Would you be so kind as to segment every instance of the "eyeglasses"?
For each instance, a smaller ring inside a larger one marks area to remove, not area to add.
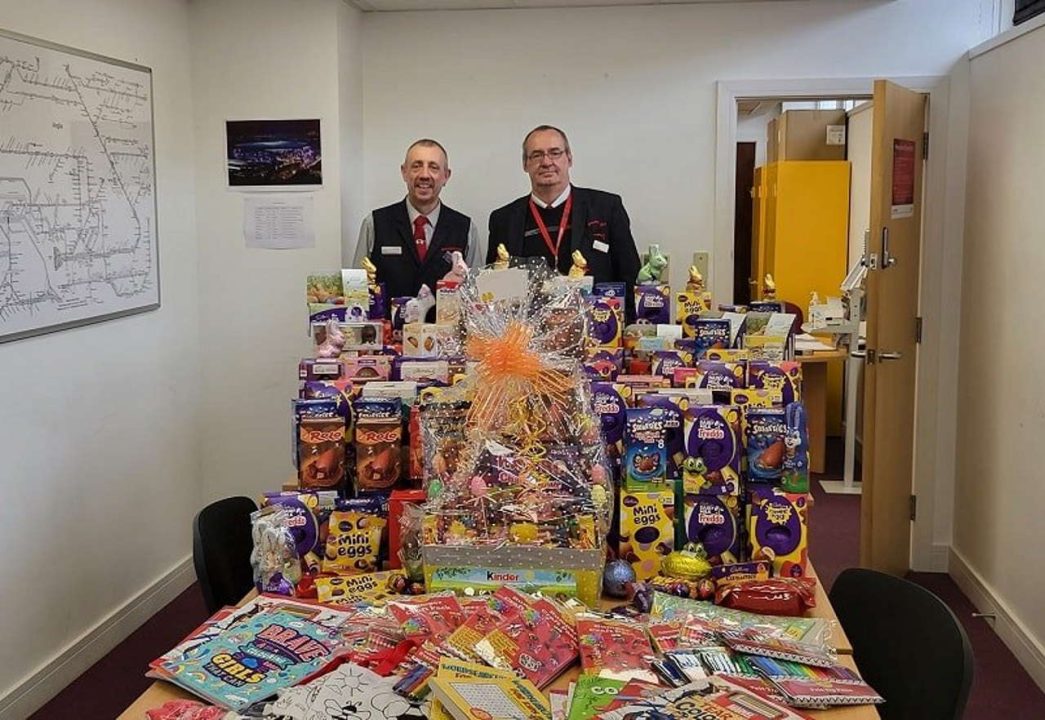
[[[526,158],[528,162],[535,163],[543,162],[547,158],[553,161],[556,161],[563,157],[567,152],[561,148],[553,148],[547,151],[539,150],[533,151],[527,154]]]

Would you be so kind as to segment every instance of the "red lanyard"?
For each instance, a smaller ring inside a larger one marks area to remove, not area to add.
[[[542,218],[532,197],[530,199],[529,204],[530,210],[535,220],[539,232],[547,247],[552,254],[553,261],[557,263],[559,251],[570,216],[572,205],[572,191],[565,201],[563,209],[563,214],[559,224],[558,235],[555,245],[553,247],[549,231]]]

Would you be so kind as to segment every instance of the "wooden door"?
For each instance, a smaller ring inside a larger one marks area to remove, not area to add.
[[[867,277],[867,360],[865,364],[863,447],[863,496],[861,512],[861,565],[902,576],[910,567],[911,510],[917,338],[917,315],[919,288],[924,136],[927,96],[880,79],[874,86],[870,236],[871,267]]]
[[[751,193],[754,183],[755,159],[756,142],[738,142],[736,150],[735,218],[734,259],[734,295],[733,302],[737,304],[747,304],[751,299],[749,280],[749,269],[752,263],[752,239],[753,219]]]
[[[752,211],[751,259],[749,270],[749,276],[747,280],[749,298],[761,298],[759,278],[765,273],[765,246],[764,242],[766,218],[765,197],[765,166],[755,168],[751,193]]]

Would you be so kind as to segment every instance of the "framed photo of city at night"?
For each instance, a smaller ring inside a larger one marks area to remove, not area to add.
[[[229,187],[265,187],[322,186],[322,165],[320,127],[320,119],[295,119],[291,120],[247,120],[226,122],[227,168]]]

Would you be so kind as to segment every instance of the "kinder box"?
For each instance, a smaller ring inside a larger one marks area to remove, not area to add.
[[[468,589],[491,592],[506,585],[524,592],[540,592],[553,596],[563,595],[577,598],[591,607],[598,607],[601,597],[602,574],[605,563],[605,548],[581,549],[511,545],[499,547],[425,544],[422,549],[426,588],[432,593],[450,589],[462,594]]]
[[[620,540],[617,554],[632,565],[639,581],[644,581],[658,574],[662,559],[673,551],[675,534],[675,490],[669,487],[661,490],[640,492],[626,491],[621,494],[620,505]]]
[[[685,417],[685,458],[682,464],[683,491],[687,496],[691,494],[727,495],[736,496],[740,495],[740,466],[742,448],[739,410],[735,406],[707,406],[689,407]]]
[[[784,406],[801,399],[801,387],[802,375],[801,366],[798,362],[790,361],[783,361],[777,362],[761,360],[752,360],[748,362],[747,375],[747,387],[752,388],[780,391]]]
[[[782,476],[786,445],[787,426],[785,411],[781,408],[749,408],[744,416],[744,433],[747,463],[748,482],[759,483],[778,484]]]
[[[701,543],[713,564],[726,564],[739,562],[741,551],[741,521],[738,495],[724,495],[720,496],[692,494],[686,493],[684,503],[684,525],[687,541]]]
[[[749,509],[749,539],[752,558],[766,557],[772,561],[775,575],[786,577],[800,577],[806,575],[808,559],[808,495],[804,493],[782,493],[775,488],[751,489]]]
[[[625,487],[631,490],[652,490],[666,483],[668,468],[667,429],[668,413],[664,408],[634,408],[626,410],[624,458],[622,470]]]

